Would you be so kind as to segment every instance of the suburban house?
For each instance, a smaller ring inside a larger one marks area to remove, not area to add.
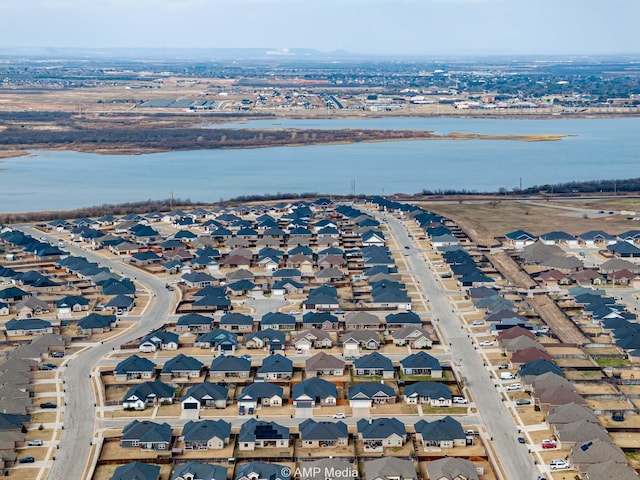
[[[418,476],[413,461],[390,456],[374,459],[364,461],[365,478],[368,480],[418,480]]]
[[[222,316],[219,322],[219,328],[229,331],[234,332],[251,332],[253,329],[253,319],[251,316],[238,313],[227,313]]]
[[[89,310],[89,300],[83,296],[75,295],[70,295],[61,299],[56,302],[56,309],[58,318],[71,318],[73,312],[75,313]]]
[[[189,313],[178,318],[176,325],[176,332],[206,332],[211,330],[213,322],[213,318],[196,313]]]
[[[237,467],[235,480],[290,480],[292,477],[290,468],[274,463],[268,463],[260,461],[251,462],[242,464]]]
[[[177,350],[179,345],[179,338],[178,334],[164,330],[158,330],[149,334],[143,338],[138,348],[142,352],[155,352],[158,350]]]
[[[391,404],[396,403],[396,394],[393,387],[377,382],[364,382],[351,385],[348,389],[348,396],[351,408],[368,408],[380,404]]]
[[[417,349],[422,349],[431,348],[433,343],[429,332],[418,327],[412,326],[408,326],[392,332],[392,334],[394,345],[399,346],[403,346],[407,345]]]
[[[251,366],[250,360],[240,357],[229,355],[215,357],[209,369],[209,373],[210,377],[213,381],[230,380],[234,379],[239,380],[245,380],[249,378]]]
[[[432,407],[452,407],[452,395],[450,389],[443,383],[427,381],[422,381],[406,385],[404,391],[405,401],[410,404],[428,404]]]
[[[364,452],[374,452],[383,453],[385,447],[401,447],[407,440],[407,433],[404,423],[394,418],[371,418],[367,419],[360,419],[357,423],[358,436],[363,442]]]
[[[411,311],[406,312],[394,313],[390,314],[385,317],[385,321],[387,328],[391,329],[396,328],[400,328],[413,327],[422,328],[422,320],[416,313]]]
[[[317,348],[331,348],[333,345],[333,341],[330,334],[324,330],[320,330],[316,328],[312,328],[312,329],[301,331],[296,337],[294,341],[294,346],[298,349],[305,351]]]
[[[220,465],[193,461],[175,466],[170,480],[227,480],[227,468]]]
[[[270,328],[281,331],[295,330],[296,325],[296,321],[294,315],[287,314],[280,312],[269,312],[269,313],[264,314],[260,322],[260,329],[263,330]]]
[[[344,366],[345,364],[344,360],[324,352],[320,352],[305,361],[305,371],[308,377],[313,375],[318,376],[330,375],[333,376],[342,376],[344,373]]]
[[[77,321],[78,330],[80,334],[90,336],[93,334],[100,334],[109,331],[116,326],[117,319],[115,315],[100,315],[96,313],[92,313]]]
[[[117,382],[123,382],[127,381],[153,378],[156,367],[155,363],[145,358],[140,357],[136,355],[132,355],[118,363],[114,369],[114,375]]]
[[[371,313],[363,311],[357,311],[355,312],[351,312],[345,315],[344,321],[346,329],[350,330],[363,329],[378,329],[381,323],[380,319],[375,315]]]
[[[117,467],[110,478],[110,480],[160,480],[160,466],[136,461],[130,463],[124,464]]]
[[[521,249],[536,242],[537,237],[523,230],[516,230],[505,235],[505,242],[507,246],[517,249]]]
[[[215,329],[198,335],[194,347],[207,348],[219,355],[233,355],[238,345],[237,334],[221,329]]]
[[[344,422],[318,421],[309,418],[300,423],[299,430],[303,448],[315,448],[344,446],[348,445],[348,440],[349,436],[347,426]]]
[[[262,421],[251,418],[241,425],[237,442],[239,450],[243,451],[250,450],[254,450],[257,448],[287,448],[290,442],[289,435],[289,429],[272,421]]]
[[[254,383],[243,388],[241,392],[238,396],[238,405],[240,409],[256,409],[259,407],[278,407],[283,405],[283,387],[270,383],[258,382],[260,383]]]
[[[433,378],[442,378],[442,367],[437,359],[423,351],[422,351],[409,355],[400,361],[401,369],[403,375],[412,376],[410,375],[426,376],[430,376]]]
[[[260,378],[266,380],[289,380],[292,378],[293,370],[293,362],[289,359],[280,354],[273,354],[266,357],[262,360],[262,364],[258,369],[256,373],[256,378]]]
[[[223,420],[204,420],[200,421],[190,421],[185,424],[182,431],[185,445],[185,450],[197,450],[220,449],[229,444],[231,429],[231,424]]]
[[[335,384],[321,378],[316,377],[312,377],[294,385],[292,389],[292,395],[293,403],[296,408],[312,408],[318,406],[331,406],[336,405],[337,399],[337,388]]]
[[[317,312],[314,311],[305,313],[302,318],[302,324],[304,328],[314,328],[324,330],[330,330],[337,329],[338,325],[338,318],[334,315],[327,311]]]
[[[377,352],[372,352],[372,353],[359,358],[354,361],[355,374],[359,376],[381,376],[382,378],[389,379],[394,378],[395,372],[393,365],[390,359]]]
[[[258,331],[247,335],[245,342],[246,348],[255,349],[259,349],[268,348],[270,352],[279,351],[284,349],[286,338],[286,333],[284,332],[275,330],[271,328],[266,328],[268,329]]]
[[[154,422],[134,420],[123,428],[120,446],[124,448],[128,448],[137,447],[144,450],[168,450],[171,443],[172,435],[172,428],[168,423],[159,424]]]
[[[477,468],[471,461],[462,458],[447,457],[427,462],[426,466],[428,478],[442,480],[478,480],[480,479]]]
[[[360,348],[368,350],[378,350],[381,344],[379,333],[377,331],[365,330],[358,330],[345,333],[342,337],[343,350],[346,357],[353,355],[359,355],[359,350]]]
[[[165,379],[188,379],[199,378],[201,375],[203,370],[204,364],[195,358],[187,356],[183,354],[179,354],[165,363],[160,373],[160,378]]]
[[[194,385],[188,389],[183,398],[181,404],[182,410],[199,410],[205,408],[227,408],[228,388],[216,383],[205,382],[200,384]]]
[[[10,337],[23,336],[43,335],[49,333],[53,333],[53,326],[49,321],[35,318],[31,318],[27,319],[12,319],[6,322],[5,327],[6,331],[6,335]]]
[[[123,409],[143,410],[147,407],[162,404],[172,404],[175,394],[175,388],[158,380],[147,382],[131,387],[125,395],[123,399]]]
[[[416,439],[421,443],[425,451],[430,451],[436,449],[445,448],[462,447],[466,446],[466,435],[460,423],[451,417],[447,416],[444,418],[430,422],[423,420],[418,421],[415,425]]]

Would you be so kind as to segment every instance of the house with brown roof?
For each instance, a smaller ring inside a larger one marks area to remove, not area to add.
[[[344,373],[344,368],[345,364],[344,360],[324,352],[320,352],[305,361],[305,371],[308,376],[324,376],[328,375],[333,376],[342,376]]]
[[[509,340],[517,338],[523,336],[525,336],[535,341],[535,335],[532,331],[519,326],[515,326],[508,329],[503,330],[498,334],[497,339],[499,342],[503,340]]]
[[[511,359],[511,363],[516,366],[534,361],[534,360],[543,359],[550,361],[552,361],[552,357],[546,350],[538,348],[532,346],[521,350],[515,351],[512,355]]]
[[[628,460],[623,451],[618,447],[608,442],[600,440],[589,440],[589,441],[575,445],[571,450],[569,457],[571,463],[580,473],[584,474],[588,468],[595,464],[606,462],[611,462],[617,464],[626,465]]]
[[[555,435],[559,442],[560,449],[571,448],[577,444],[596,439],[611,443],[611,439],[606,431],[600,425],[592,423],[586,420],[579,420],[575,422],[565,424],[555,425]]]
[[[538,404],[543,409],[570,403],[587,404],[584,398],[573,391],[561,385],[559,386],[553,387],[540,391],[535,391],[532,395],[536,404]]]
[[[567,424],[582,420],[585,420],[591,423],[598,424],[598,420],[591,410],[581,404],[569,403],[568,404],[560,405],[551,408],[547,414],[545,420],[548,425],[560,425]]]
[[[601,285],[604,281],[604,277],[594,269],[585,269],[570,274],[570,278],[576,283],[580,285]]]
[[[295,348],[307,351],[317,348],[331,348],[333,345],[333,341],[330,334],[326,331],[315,328],[311,328],[300,332],[296,337],[294,341]]]

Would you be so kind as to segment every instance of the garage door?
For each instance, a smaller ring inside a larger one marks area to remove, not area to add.
[[[186,402],[184,403],[183,404],[183,409],[188,410],[198,409],[198,403],[196,402]]]

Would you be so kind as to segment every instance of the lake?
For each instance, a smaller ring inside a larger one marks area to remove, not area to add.
[[[357,128],[430,130],[442,135],[453,131],[494,135],[523,134],[564,134],[572,136],[553,142],[526,142],[499,140],[450,141],[442,140],[391,142],[236,150],[211,150],[181,151],[141,155],[99,155],[65,151],[37,151],[33,156],[0,160],[0,212],[15,212],[69,209],[100,204],[174,197],[193,201],[212,202],[249,194],[315,192],[321,194],[350,194],[353,182],[357,194],[419,193],[424,189],[433,191],[451,189],[482,192],[523,187],[576,180],[640,178],[640,118],[519,120],[513,119],[401,118],[314,120],[266,120],[223,124],[226,128]]]

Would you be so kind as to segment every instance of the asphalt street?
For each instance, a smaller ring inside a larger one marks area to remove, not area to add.
[[[523,480],[536,479],[540,473],[536,467],[527,447],[517,442],[518,430],[513,419],[494,384],[487,369],[447,299],[447,292],[443,289],[429,269],[422,254],[413,243],[401,221],[392,216],[377,214],[385,219],[399,245],[411,246],[405,257],[411,272],[418,281],[418,285],[429,300],[433,313],[433,318],[438,318],[438,326],[450,344],[453,358],[457,358],[462,376],[485,426],[489,438],[494,444],[494,451],[505,473],[504,480],[522,479]]]

